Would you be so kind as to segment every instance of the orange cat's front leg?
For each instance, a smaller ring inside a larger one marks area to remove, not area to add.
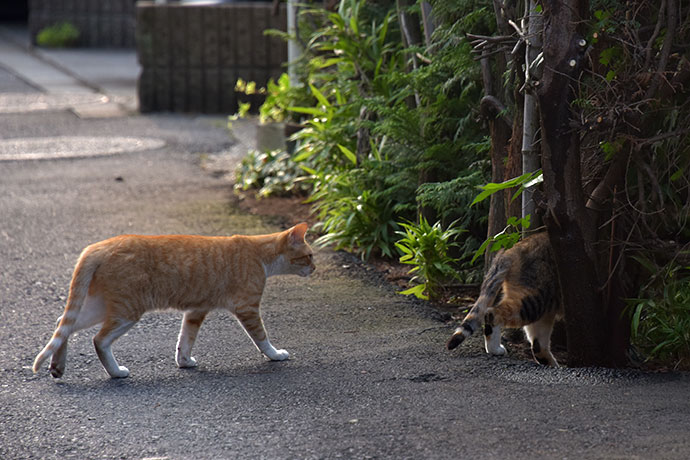
[[[235,315],[258,349],[266,356],[270,359],[276,361],[282,361],[289,358],[289,353],[285,350],[279,350],[274,347],[268,339],[260,313],[258,304],[237,307],[235,311]]]
[[[207,311],[189,311],[184,313],[176,349],[176,362],[179,368],[187,368],[196,367],[197,363],[195,358],[191,356],[191,351],[197,336],[199,329],[207,314]]]

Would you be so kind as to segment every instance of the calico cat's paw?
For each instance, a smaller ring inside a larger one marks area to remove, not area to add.
[[[449,350],[453,350],[463,343],[466,338],[462,328],[457,328],[456,330],[447,342],[445,347]]]
[[[486,347],[486,351],[491,354],[495,356],[504,356],[507,352],[506,348],[501,344],[496,345],[492,344],[493,345],[487,345]]]

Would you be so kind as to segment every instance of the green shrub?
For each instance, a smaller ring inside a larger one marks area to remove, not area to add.
[[[633,343],[640,347],[649,359],[658,359],[679,366],[683,364],[687,368],[690,358],[690,266],[683,267],[675,263],[671,263],[659,270],[655,264],[643,258],[636,258],[649,272],[651,277],[648,282],[641,287],[639,297],[627,300],[632,312],[631,333]]]
[[[72,24],[67,22],[63,22],[50,26],[46,27],[39,31],[36,37],[36,42],[39,46],[50,47],[65,47],[74,46],[77,42],[80,36],[80,31]]]
[[[236,82],[234,90],[246,101],[238,101],[238,113],[229,117],[229,122],[245,117],[251,113],[258,113],[260,123],[293,121],[294,116],[289,107],[295,105],[304,105],[313,102],[311,95],[302,86],[292,86],[288,73],[282,73],[276,82],[270,78],[266,87],[258,87],[255,81],[246,81],[240,78]]]
[[[259,152],[252,149],[242,160],[235,172],[235,189],[245,191],[255,188],[258,197],[296,195],[303,195],[308,191],[309,185],[304,181],[306,177],[303,172],[285,151]]]
[[[419,298],[426,299],[436,297],[440,287],[450,279],[458,278],[458,274],[453,265],[457,260],[448,255],[450,248],[456,245],[453,241],[464,230],[454,227],[454,222],[444,231],[439,221],[431,226],[424,217],[420,216],[418,224],[408,223],[400,223],[404,230],[396,232],[401,237],[395,244],[401,253],[400,262],[415,266],[408,272],[416,274],[410,281],[416,285],[400,293],[408,296],[412,294]]]
[[[467,231],[466,237],[451,247],[461,270],[467,269],[471,257],[486,233],[485,206],[469,207],[476,186],[486,182],[490,164],[486,159],[489,141],[478,120],[477,106],[482,96],[480,68],[472,56],[465,32],[483,32],[492,18],[486,1],[469,2],[460,7],[450,2],[429,49],[418,46],[404,48],[395,2],[367,2],[363,0],[342,0],[336,12],[307,7],[301,11],[299,33],[306,50],[296,64],[300,85],[275,84],[276,96],[271,106],[290,113],[305,127],[292,137],[297,146],[293,158],[310,176],[311,198],[323,235],[318,242],[355,252],[366,258],[373,254],[397,257],[398,222],[414,220],[420,206],[437,211],[441,224],[456,221]],[[247,161],[245,178],[237,183],[256,183],[257,171],[266,169],[255,158]],[[413,56],[421,56],[420,65],[413,68],[410,63]]]
[[[319,246],[334,244],[336,249],[345,249],[359,254],[362,259],[367,259],[373,254],[380,254],[391,258],[395,255],[394,234],[399,227],[396,221],[393,201],[380,193],[373,191],[367,186],[363,176],[367,176],[363,170],[355,169],[337,174],[327,174],[319,178],[320,187],[309,200],[315,203],[314,208],[320,221],[317,227],[324,235],[315,240],[315,244]]]

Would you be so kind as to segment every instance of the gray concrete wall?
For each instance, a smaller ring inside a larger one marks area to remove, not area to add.
[[[139,2],[136,9],[137,51],[142,70],[138,86],[141,112],[166,111],[204,113],[235,113],[240,95],[236,94],[234,88],[238,77],[264,86],[271,77],[275,79],[284,71],[283,66],[287,60],[287,45],[282,39],[263,35],[266,29],[286,30],[286,11],[283,6],[274,16],[271,2],[209,5],[156,4],[152,2]]]

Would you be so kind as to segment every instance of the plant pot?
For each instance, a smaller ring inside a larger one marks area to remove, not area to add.
[[[261,123],[257,126],[256,137],[256,149],[261,152],[277,150],[286,150],[287,146],[286,144],[285,127],[285,123],[270,122],[266,123]]]

